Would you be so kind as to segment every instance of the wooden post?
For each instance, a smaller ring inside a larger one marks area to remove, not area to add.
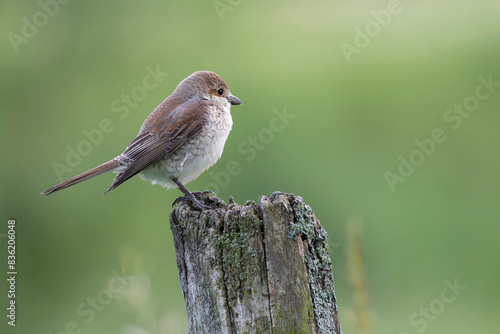
[[[170,212],[170,221],[176,253],[181,287],[184,295],[190,333],[341,333],[334,290],[331,261],[328,249],[328,236],[309,206],[300,197],[275,191],[270,198],[261,195],[258,205],[251,201],[239,206],[230,197],[228,205],[214,195],[202,197],[203,202],[212,206],[211,210],[198,211],[187,202],[182,202]]]

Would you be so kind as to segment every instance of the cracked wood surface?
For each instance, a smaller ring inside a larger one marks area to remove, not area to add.
[[[303,202],[302,198],[294,195],[275,192],[268,198],[262,195],[257,205],[251,200],[243,205],[235,203],[231,197],[228,204],[213,195],[201,197],[202,202],[211,205],[213,209],[201,211],[195,209],[187,202],[182,202],[170,212],[170,221],[177,258],[180,282],[185,301],[190,333],[341,333],[335,296],[331,261],[328,249],[328,235],[314,215],[310,207]]]

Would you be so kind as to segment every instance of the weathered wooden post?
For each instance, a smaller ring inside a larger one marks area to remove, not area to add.
[[[184,295],[188,319],[189,333],[341,333],[334,290],[331,261],[328,249],[328,236],[309,206],[304,203],[302,197],[276,192],[268,198],[262,195],[257,205],[251,200],[243,205],[235,204],[231,197],[227,205],[216,196],[205,196],[202,201],[213,206],[211,210],[200,211],[191,207],[189,203],[182,202],[170,212],[170,222],[174,240],[181,287]]]

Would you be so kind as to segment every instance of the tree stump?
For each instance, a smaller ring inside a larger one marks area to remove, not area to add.
[[[169,214],[177,258],[180,283],[185,301],[190,333],[341,333],[335,296],[331,262],[328,250],[328,236],[309,206],[300,197],[275,191],[270,198],[261,196],[257,205],[251,200],[242,205],[235,203],[231,196],[228,204],[213,195],[203,195],[200,200],[206,204],[211,205],[213,209],[200,211],[187,202],[181,202]]]

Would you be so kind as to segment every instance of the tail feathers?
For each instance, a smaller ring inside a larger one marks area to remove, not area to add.
[[[111,160],[90,170],[73,177],[42,192],[41,194],[48,195],[61,190],[69,187],[86,180],[116,168],[121,164],[115,160]]]

